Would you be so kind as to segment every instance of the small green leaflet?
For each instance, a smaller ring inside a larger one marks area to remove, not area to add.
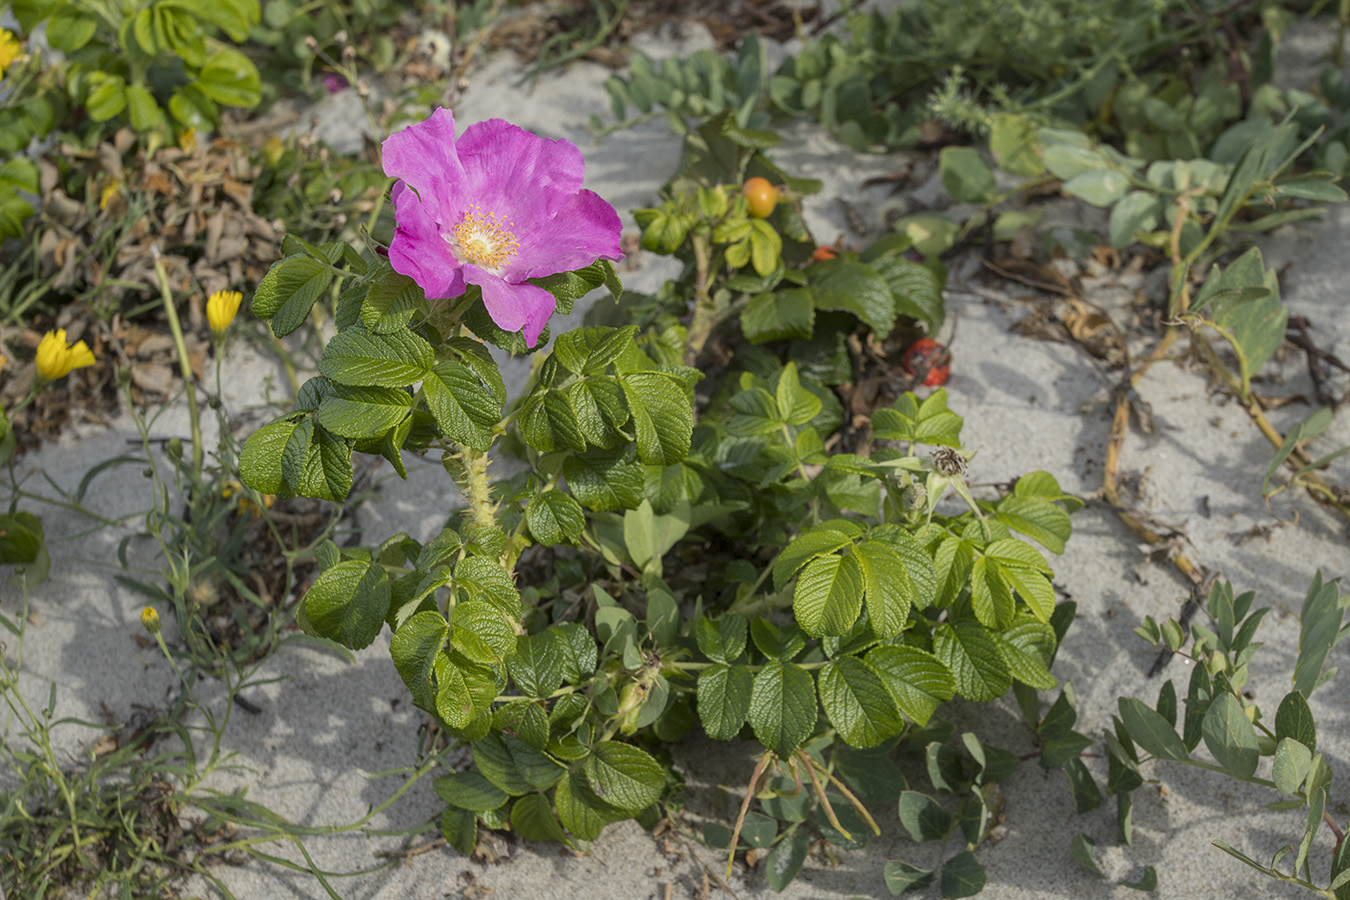
[[[775,588],[781,592],[787,583],[804,565],[815,557],[834,552],[850,544],[854,538],[861,534],[861,528],[845,520],[838,519],[825,522],[802,531],[779,554],[774,564],[773,572]]]
[[[899,710],[920,727],[925,726],[939,705],[955,695],[955,681],[951,671],[938,657],[921,649],[902,645],[885,645],[872,649],[865,657],[866,663],[881,675]]]
[[[500,419],[501,401],[483,385],[478,376],[463,363],[454,359],[444,359],[436,363],[423,377],[421,393],[442,434],[478,450],[486,451],[492,442],[492,431]]]
[[[953,624],[943,622],[934,631],[935,655],[953,672],[958,693],[970,700],[981,701],[994,700],[1006,693],[1012,683],[1011,674],[996,641],[991,633],[977,622],[959,621]]]
[[[272,266],[259,284],[252,301],[253,313],[260,318],[269,320],[273,333],[279,338],[296,330],[304,322],[317,299],[327,290],[334,276],[332,269],[324,263],[307,256],[294,256],[279,261]]]
[[[363,560],[344,560],[324,570],[305,594],[298,619],[301,628],[310,634],[327,638],[355,650],[369,646],[383,627],[391,596],[389,579],[384,570]]]
[[[800,573],[794,593],[793,611],[798,624],[809,635],[816,637],[827,635],[843,635],[852,627],[861,611],[863,595],[863,579],[857,556],[851,554],[844,557],[830,555],[817,557],[811,560]]]
[[[538,543],[548,545],[576,543],[585,527],[585,515],[580,505],[570,496],[562,491],[550,490],[537,495],[529,501],[525,515],[531,534]]]
[[[351,488],[353,477],[350,446],[343,440],[309,418],[299,420],[289,434],[281,457],[281,471],[285,484],[296,493],[304,496],[337,502],[345,499]]]
[[[248,436],[240,455],[239,468],[241,480],[250,487],[264,494],[280,494],[286,484],[282,467],[282,454],[292,434],[297,427],[295,422],[287,418],[267,424]]]
[[[411,693],[415,704],[421,709],[432,710],[435,706],[434,664],[449,632],[449,625],[439,611],[422,611],[411,616],[396,632],[391,640],[391,655],[396,669]]]
[[[630,813],[639,812],[659,799],[665,784],[665,772],[658,762],[643,750],[631,745],[613,741],[605,741],[596,746],[583,765],[588,785],[605,803]]]
[[[351,386],[375,386],[402,388],[422,379],[435,361],[432,345],[407,329],[386,334],[369,333],[354,329],[336,334],[326,346],[319,363],[319,372],[335,383]]]
[[[730,740],[738,734],[745,722],[751,704],[752,680],[750,670],[743,666],[729,666],[723,663],[717,663],[703,670],[699,675],[697,685],[697,700],[698,714],[709,737],[720,740]]]
[[[781,759],[787,759],[814,730],[817,718],[817,710],[814,681],[809,673],[797,665],[772,659],[754,678],[748,718],[756,736],[762,744]]]
[[[863,660],[853,656],[844,656],[825,665],[819,672],[819,696],[826,716],[839,734],[849,745],[860,748],[874,747],[903,729],[903,721],[897,713],[895,702],[880,674]]]
[[[1244,779],[1254,774],[1259,762],[1259,753],[1256,734],[1240,700],[1230,693],[1224,692],[1213,700],[1205,716],[1202,726],[1202,733],[1205,744],[1218,762],[1232,777]]]
[[[1131,739],[1147,752],[1157,757],[1184,761],[1190,757],[1185,746],[1173,727],[1159,714],[1137,698],[1120,698],[1118,704],[1121,717]]]

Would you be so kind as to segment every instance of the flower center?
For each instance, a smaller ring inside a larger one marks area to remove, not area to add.
[[[520,246],[509,227],[514,226],[514,222],[499,222],[495,213],[482,211],[476,204],[466,212],[462,220],[447,238],[457,250],[456,254],[462,261],[472,263],[487,270],[499,270],[518,254]]]

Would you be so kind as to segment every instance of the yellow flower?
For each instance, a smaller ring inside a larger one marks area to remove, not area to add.
[[[190,154],[196,149],[197,143],[197,137],[195,129],[188,127],[178,135],[178,147],[185,153]]]
[[[42,339],[37,350],[35,363],[38,375],[41,380],[49,382],[62,378],[74,369],[94,365],[95,357],[83,340],[72,346],[67,344],[65,329],[59,329],[54,332],[48,331]]]
[[[2,77],[22,51],[22,46],[13,33],[0,27],[0,77]]]
[[[104,210],[112,200],[121,195],[121,188],[122,184],[120,179],[113,179],[104,187],[101,193],[99,205],[100,210]]]
[[[242,301],[242,293],[235,291],[217,291],[210,296],[207,302],[206,310],[208,321],[214,335],[218,341],[223,341],[225,333],[235,317]]]
[[[147,606],[141,610],[141,619],[143,627],[151,634],[158,634],[161,629],[160,618],[158,612],[152,607]]]

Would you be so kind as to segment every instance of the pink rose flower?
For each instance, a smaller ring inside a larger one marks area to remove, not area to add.
[[[414,279],[429,299],[458,298],[470,283],[478,285],[491,320],[508,332],[522,331],[529,346],[534,346],[556,305],[554,296],[526,279],[584,268],[599,259],[620,260],[621,223],[616,210],[594,192],[582,189],[585,162],[579,149],[569,141],[544,139],[498,118],[474,124],[456,141],[453,114],[440,108],[426,120],[388,137],[383,144],[384,173],[401,179],[392,190],[397,226],[388,254],[393,269]]]

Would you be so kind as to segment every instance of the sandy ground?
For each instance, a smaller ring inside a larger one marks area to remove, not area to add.
[[[1128,435],[1121,467],[1137,487],[1140,510],[1185,530],[1188,554],[1271,607],[1249,686],[1269,716],[1284,694],[1297,648],[1299,605],[1315,569],[1335,578],[1350,571],[1347,524],[1300,496],[1282,495],[1268,512],[1259,491],[1272,450],[1237,406],[1211,394],[1204,375],[1177,361],[1156,366],[1139,388],[1157,418],[1155,433]],[[1263,811],[1273,794],[1170,764],[1148,770],[1155,781],[1136,792],[1135,845],[1117,847],[1114,802],[1076,817],[1063,776],[1028,762],[1006,784],[1007,836],[979,850],[991,899],[1138,897],[1115,884],[1157,867],[1160,898],[1298,897],[1299,890],[1271,883],[1208,844],[1218,837],[1261,859],[1300,837],[1302,814]],[[350,822],[394,792],[396,781],[367,775],[413,761],[417,724],[382,639],[351,663],[303,645],[288,645],[266,662],[246,696],[261,713],[235,712],[225,743],[245,770],[215,780],[218,789],[248,786],[248,797],[305,826]],[[997,483],[1034,469],[1050,470],[1067,490],[1086,495],[1099,489],[1113,381],[1075,347],[1018,336],[1009,327],[1045,300],[1016,285],[991,285],[957,264],[946,298],[956,330],[950,404],[966,418],[966,445],[979,448],[971,480]],[[158,651],[138,648],[140,597],[114,581],[117,543],[141,522],[89,532],[87,521],[57,509],[42,509],[57,566],[32,596],[22,690],[39,702],[56,682],[59,715],[122,721],[166,699],[174,681]],[[1156,653],[1131,633],[1144,617],[1176,615],[1188,588],[1171,567],[1154,562],[1110,510],[1091,504],[1074,517],[1074,537],[1054,564],[1056,588],[1080,607],[1053,671],[1078,690],[1080,730],[1099,736],[1121,696],[1155,697],[1163,679],[1146,677]],[[585,857],[553,845],[521,844],[505,863],[484,866],[442,846],[388,871],[334,882],[345,899],[497,896],[524,900],[693,897],[716,855],[687,843],[673,855],[632,822],[609,828]],[[527,91],[516,85],[513,60],[490,58],[455,112],[460,125],[497,115],[545,135],[573,139],[587,155],[587,183],[622,211],[650,203],[678,160],[679,140],[658,122],[595,141],[586,128],[589,115],[607,111],[606,70],[584,63]],[[1344,313],[1350,207],[1342,206],[1321,223],[1277,233],[1267,242],[1268,265],[1291,263],[1283,291],[1292,312],[1312,319],[1325,346],[1350,358],[1350,317]],[[898,159],[855,155],[812,126],[799,125],[773,156],[790,172],[825,179],[826,189],[807,204],[808,222],[822,241],[849,230],[836,196],[852,202],[877,234],[886,196],[860,182],[897,167]],[[784,898],[886,897],[881,868],[888,858],[929,866],[939,862],[938,848],[905,838],[893,809],[876,809],[886,834],[832,867],[813,857]],[[405,484],[391,478],[359,520],[373,537],[404,530],[424,539],[438,530],[456,495],[434,461]],[[690,784],[690,810],[723,813],[748,777],[753,746],[688,739],[673,751]],[[73,487],[92,464],[128,449],[135,431],[125,419],[106,430],[72,434],[21,461],[25,474],[44,469],[60,484]],[[282,900],[325,896],[311,877],[251,862],[215,870],[237,897]],[[1022,753],[1033,749],[1013,702],[956,706],[946,713],[988,742]],[[1350,772],[1350,691],[1342,680],[1313,697],[1323,749],[1334,770]],[[374,865],[395,840],[353,835],[311,839],[307,847],[323,869],[349,871]],[[139,466],[125,466],[101,476],[89,505],[108,517],[133,516],[150,504]],[[272,366],[236,342],[228,360],[225,402],[233,413],[256,407]],[[374,824],[398,829],[425,821],[441,807],[427,780]],[[1142,276],[1086,275],[1093,301],[1123,317]],[[1300,354],[1266,370],[1271,393],[1311,393]],[[669,261],[644,256],[621,274],[631,287],[650,290],[672,273]],[[1081,831],[1097,841],[1105,883],[1070,861],[1069,842]],[[738,866],[729,885],[737,897],[772,897],[761,874]],[[86,729],[58,731],[64,751],[76,756],[96,738]],[[667,52],[702,45],[707,36],[694,32],[652,40]],[[1350,444],[1350,418],[1343,416],[1313,450]],[[188,434],[183,411],[171,410],[154,426],[157,434]],[[132,562],[153,569],[156,548],[146,539],[132,540]],[[1325,828],[1314,849],[1314,871],[1324,878],[1331,844]],[[1273,415],[1286,428],[1310,410],[1296,404]],[[1165,672],[1185,691],[1186,666],[1175,660]],[[11,613],[20,599],[6,584],[0,594]],[[1350,460],[1342,459],[1332,477],[1350,480]],[[204,884],[190,884],[185,896],[212,894]],[[575,324],[579,313],[553,325],[555,334]],[[220,687],[206,687],[205,699],[219,701]],[[1090,768],[1103,778],[1104,760],[1091,759]],[[1341,646],[1329,664],[1347,662]]]

